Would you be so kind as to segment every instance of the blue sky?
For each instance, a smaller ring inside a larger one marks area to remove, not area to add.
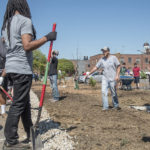
[[[112,54],[113,53],[129,54],[140,53],[136,50],[143,50],[143,42],[150,42],[150,0],[28,0],[28,1],[32,15],[32,20],[37,32],[37,39],[43,36],[52,30],[52,24],[56,21],[57,25],[56,29],[58,33],[57,39],[54,43],[53,49],[58,49],[60,53],[59,58],[76,59],[77,57],[77,49],[78,51],[78,56],[81,60],[85,56],[92,56],[101,53],[100,49],[105,46],[109,46]],[[7,0],[0,0],[0,27],[1,29],[4,14],[6,6]],[[39,49],[47,56],[49,48],[49,43],[47,43]]]

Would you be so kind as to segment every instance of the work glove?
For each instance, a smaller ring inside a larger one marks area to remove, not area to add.
[[[5,77],[0,77],[0,86],[2,86],[4,78]]]
[[[47,41],[52,41],[56,40],[57,34],[57,32],[51,32],[46,35],[45,36],[47,39]]]

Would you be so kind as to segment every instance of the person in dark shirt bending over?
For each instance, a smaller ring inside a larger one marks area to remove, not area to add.
[[[57,69],[58,61],[57,57],[59,53],[57,50],[53,50],[52,53],[52,57],[49,70],[49,75],[48,73],[50,81],[50,85],[52,89],[52,97],[54,98],[50,99],[53,103],[54,102],[59,101],[59,95],[57,83],[58,75]]]

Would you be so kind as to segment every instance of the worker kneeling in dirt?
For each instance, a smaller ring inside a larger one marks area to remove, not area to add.
[[[109,47],[104,47],[104,48],[100,50],[103,52],[104,57],[101,58],[96,65],[86,77],[94,72],[99,69],[103,69],[102,86],[102,96],[103,106],[103,110],[107,110],[109,109],[108,98],[108,88],[110,88],[112,97],[113,109],[117,109],[118,110],[120,109],[118,101],[118,99],[116,91],[116,86],[118,79],[119,81],[120,68],[120,64],[116,56],[110,55],[110,51]]]

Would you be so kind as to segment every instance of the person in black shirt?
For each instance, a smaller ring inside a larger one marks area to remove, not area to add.
[[[54,98],[50,99],[52,102],[55,102],[59,100],[59,95],[57,83],[58,74],[57,69],[58,61],[57,57],[59,53],[57,50],[53,50],[52,53],[52,57],[49,70],[49,74],[47,75],[49,75],[50,83],[52,90],[52,97]]]

